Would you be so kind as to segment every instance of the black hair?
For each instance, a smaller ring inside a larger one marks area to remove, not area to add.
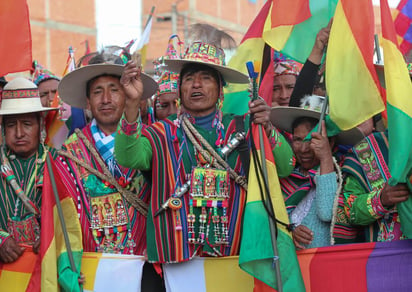
[[[205,71],[209,73],[210,73],[217,83],[217,84],[221,85],[225,84],[222,76],[219,71],[207,65],[194,63],[190,63],[185,65],[184,65],[180,72],[179,84],[179,88],[181,88],[183,77],[188,74],[195,73],[201,71]]]
[[[111,74],[101,74],[89,80],[86,85],[86,94],[87,98],[90,98],[90,88],[92,83],[96,80],[101,77],[112,77],[116,78],[120,80],[120,76]]]
[[[299,117],[295,119],[292,124],[292,134],[293,134],[295,129],[300,125],[306,123],[307,123],[313,128],[318,124],[319,120],[315,118],[309,117]]]

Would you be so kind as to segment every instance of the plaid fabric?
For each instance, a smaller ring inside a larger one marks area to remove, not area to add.
[[[118,178],[122,176],[122,172],[116,161],[114,157],[114,137],[116,132],[112,133],[111,135],[107,135],[101,131],[97,124],[94,118],[91,123],[91,127],[90,127],[94,141],[95,141],[95,145],[99,153],[102,157],[108,167],[109,170],[114,177]]]

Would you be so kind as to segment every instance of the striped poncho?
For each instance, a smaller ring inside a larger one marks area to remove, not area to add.
[[[85,182],[90,175],[90,171],[79,165],[73,160],[66,158],[67,164],[74,178],[68,183],[78,188],[78,195],[73,198],[77,204],[79,217],[81,225],[83,237],[83,247],[85,252],[92,252],[99,251],[91,228],[92,224],[92,211],[90,194]],[[138,255],[143,255],[146,248],[146,237],[145,233],[146,223],[146,218],[127,202],[127,200],[123,200],[127,211],[128,218],[131,229],[131,236],[136,246],[131,250],[127,247],[122,250],[122,253],[127,254],[132,253]],[[85,144],[76,133],[69,137],[63,146],[63,151],[67,151],[87,164],[90,165],[99,172],[103,173],[102,169]],[[136,193],[142,200],[147,202],[149,198],[148,185],[144,182],[139,171],[123,168],[122,171],[130,182],[128,189]],[[93,145],[95,144],[89,123],[89,125],[82,129],[82,133],[86,136],[87,140]],[[108,182],[103,182],[96,176],[95,181],[100,184],[104,184],[108,185]]]
[[[122,127],[115,139],[115,152],[118,162],[126,166],[146,170],[151,170],[152,178],[152,188],[147,225],[147,233],[148,259],[152,262],[169,263],[187,261],[196,255],[207,256],[206,245],[188,243],[189,233],[187,219],[189,212],[189,204],[190,196],[186,193],[182,198],[182,207],[176,211],[168,209],[155,217],[154,215],[164,202],[183,184],[188,180],[187,176],[198,163],[191,141],[186,138],[181,128],[168,119],[153,124],[142,131],[142,135],[128,132],[127,123],[121,122]],[[246,201],[246,191],[230,178],[229,183],[230,191],[227,210],[229,235],[229,244],[218,246],[220,256],[238,255],[239,251],[241,235],[243,213]],[[278,143],[274,151],[277,159],[278,172],[282,175],[288,175],[293,165],[288,165],[291,160],[292,152],[288,143],[282,138],[282,143]],[[213,129],[209,131],[194,123],[194,126],[201,136],[218,152],[216,144],[219,134]],[[225,132],[223,145],[227,143],[236,129],[235,122],[232,115],[224,115],[222,121]],[[226,161],[238,174],[244,175],[239,154],[236,150],[227,155]],[[245,130],[248,131],[248,116],[245,120]],[[177,116],[170,116],[171,120]]]

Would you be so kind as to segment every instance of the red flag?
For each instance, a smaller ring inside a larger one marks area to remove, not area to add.
[[[32,66],[32,51],[31,34],[28,8],[26,0],[0,0],[0,34],[1,38],[0,47],[0,77],[10,73],[30,70]]]

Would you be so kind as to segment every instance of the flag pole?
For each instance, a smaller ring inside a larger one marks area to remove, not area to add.
[[[279,253],[277,245],[277,233],[275,224],[273,219],[269,218],[269,222],[273,252],[273,256],[272,265],[275,269],[277,283],[278,287],[277,292],[283,292],[283,286],[281,276],[279,257]],[[265,161],[266,161],[264,144],[263,135],[262,125],[258,125],[259,142],[261,146],[260,148],[262,172],[264,182],[267,186],[268,177],[266,165]],[[258,88],[257,83],[258,73],[254,71],[254,67],[252,62],[247,62],[246,64],[250,77],[252,81],[252,101],[258,99]],[[272,206],[271,198],[270,197],[270,193],[268,193],[265,199],[265,204],[268,206]]]
[[[71,270],[76,273],[77,273],[77,269],[76,268],[69,238],[66,225],[60,200],[54,176],[54,172],[52,168],[50,157],[50,153],[46,157],[46,161],[53,192],[55,198],[57,210],[61,225],[62,231],[64,238],[68,256],[70,264]]]
[[[153,16],[155,10],[155,6],[152,6],[149,16],[144,27],[144,29],[146,28],[150,21]]]
[[[375,50],[377,58],[377,64],[381,64],[382,63],[382,59],[380,49],[378,36],[376,33],[374,36]]]
[[[325,98],[325,100],[322,106],[321,113],[321,115],[319,119],[318,129],[317,132],[321,134],[322,132],[322,122],[325,118],[327,108],[328,104],[328,95],[326,95]]]

